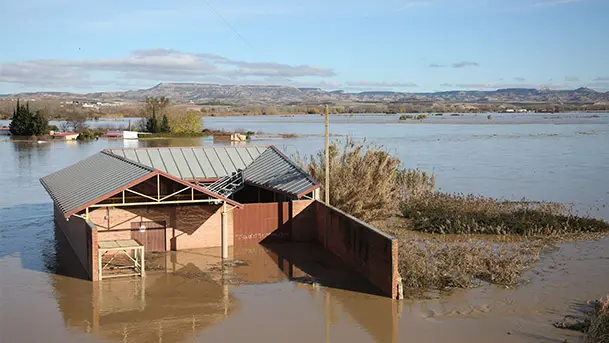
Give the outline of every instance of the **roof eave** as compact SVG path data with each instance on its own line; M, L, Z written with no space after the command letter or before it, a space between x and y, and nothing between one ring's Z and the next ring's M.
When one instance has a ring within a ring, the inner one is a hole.
M162 176L179 183L185 186L190 187L212 197L226 202L227 203L237 207L243 207L243 204L237 202L210 191L193 183L187 182L159 170L155 170L145 176L133 181L128 184L110 192L85 204L73 210L64 213L64 217L67 218L85 209L90 206L105 200L118 192L120 192L134 186L155 176L158 175Z
M102 196L90 201L83 205L79 206L79 207L68 212L64 213L64 217L68 218L92 205L96 204L102 201L107 199L118 192L120 192L134 186L155 176L158 175L158 171L151 171L150 173L131 182L117 189L105 194Z
M321 187L319 186L321 185L317 184L307 190L300 193L297 196L299 199L303 197L305 195L312 192L317 189Z

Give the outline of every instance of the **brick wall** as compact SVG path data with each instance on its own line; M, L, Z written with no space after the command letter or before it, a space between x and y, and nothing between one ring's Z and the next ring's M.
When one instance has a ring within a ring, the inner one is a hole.
M132 223L151 221L166 224L166 250L175 250L221 246L221 217L222 207L211 205L198 205L168 206L156 205L158 206L113 208L97 208L89 213L90 220L98 227L98 237L99 241L131 239ZM229 245L233 245L233 221L232 210L227 210L228 236Z

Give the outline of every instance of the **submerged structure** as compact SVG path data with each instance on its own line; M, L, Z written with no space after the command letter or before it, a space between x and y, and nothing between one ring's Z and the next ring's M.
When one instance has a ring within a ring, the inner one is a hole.
M66 238L91 280L96 281L109 277L130 276L145 276L146 253L221 246L221 258L229 258L229 246L274 241L316 242L337 256L388 295L397 297L397 240L344 213L318 201L320 184L274 146L203 146L205 147L107 149L45 177L40 180L54 202L55 222ZM116 267L113 261L121 259L129 263Z

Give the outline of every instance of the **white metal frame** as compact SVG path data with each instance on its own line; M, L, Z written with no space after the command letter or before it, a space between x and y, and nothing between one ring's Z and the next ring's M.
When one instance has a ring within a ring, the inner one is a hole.
M132 239L128 240L102 241L98 242L98 272L100 281L106 278L136 276L145 277L145 264L144 247ZM132 268L135 273L122 274L106 275L104 276L103 272L114 259L120 254L127 256L134 264L130 266L122 267L123 268ZM115 255L107 263L103 264L102 259L108 252L115 252ZM130 255L132 251L134 255Z

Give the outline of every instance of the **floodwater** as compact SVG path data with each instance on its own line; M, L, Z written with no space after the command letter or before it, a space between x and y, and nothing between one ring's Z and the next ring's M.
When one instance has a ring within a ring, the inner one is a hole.
M107 147L167 145L174 146L212 144L210 139L170 139L164 140L25 143L0 141L0 183L4 188L0 203L0 342L243 342L436 342L441 340L453 342L575 342L582 339L579 334L557 329L550 324L582 309L586 300L599 298L609 292L609 239L561 244L524 277L531 281L516 289L486 286L433 299L393 301L376 296L358 277L341 272L340 262L321 253L314 261L302 256L303 246L254 246L230 250L236 262L223 267L214 248L157 255L149 263L156 268L143 280L107 280L97 285L81 279L82 273L62 235L54 230L51 202L37 179ZM474 193L505 198L573 202L580 211L608 220L609 120L607 114L597 116L565 114L563 119L537 117L495 116L489 125L486 116L446 117L446 123L414 124L389 123L396 118L389 116L335 117L330 128L339 140L346 135L384 145L397 154L407 167L436 172L438 186L445 191ZM312 153L323 146L323 122L320 116L256 117L204 118L206 127L229 129L238 128L264 132L252 144L274 144L290 155ZM268 135L293 132L302 136L285 140Z

